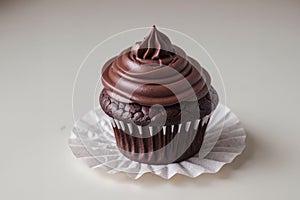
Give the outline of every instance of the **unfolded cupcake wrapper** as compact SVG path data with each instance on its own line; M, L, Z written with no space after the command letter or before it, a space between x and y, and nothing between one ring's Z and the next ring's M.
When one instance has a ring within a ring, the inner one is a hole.
M111 127L111 123L107 117L102 111L100 107L87 113L83 116L74 124L69 141L70 148L75 156L91 168L104 170L108 173L113 174L121 172L134 179L138 179L146 173L150 173L169 180L174 175L179 174L190 177L196 177L205 173L215 173L219 171L224 164L232 162L236 157L242 153L245 147L246 134L241 123L235 114L227 107L219 104L210 118L207 128L202 146L199 152L189 159L177 163L173 163L162 165L152 165L134 161L124 156L117 147L113 129Z
M133 123L127 123L116 119L110 118L110 121L113 128L117 145L121 153L130 159L133 160L144 163L153 164L165 164L182 161L192 156L200 150L205 133L206 128L209 121L210 115L207 115L201 119L197 119L174 125L158 126L140 126Z

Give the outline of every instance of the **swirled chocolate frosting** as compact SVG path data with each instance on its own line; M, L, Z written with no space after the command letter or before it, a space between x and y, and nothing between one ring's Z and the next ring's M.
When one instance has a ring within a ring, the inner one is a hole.
M159 31L153 26L151 33L142 41L137 43L131 47L126 49L119 55L109 60L104 66L102 70L102 82L109 96L121 102L128 103L137 103L143 105L151 106L157 104L165 106L173 105L183 101L196 101L206 95L210 87L210 77L206 70L201 67L199 63L190 57L180 48L172 44L168 37Z

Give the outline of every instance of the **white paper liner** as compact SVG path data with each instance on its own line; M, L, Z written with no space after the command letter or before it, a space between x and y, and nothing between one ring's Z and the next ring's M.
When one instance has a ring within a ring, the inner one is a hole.
M85 162L90 168L101 168L108 172L113 174L119 172L125 173L133 179L137 179L146 173L152 173L168 180L176 174L181 174L190 177L196 177L204 173L215 173L219 171L224 164L232 162L235 158L243 152L245 145L246 133L236 115L230 111L230 109L223 105L218 105L212 116L208 125L203 144L199 153L187 160L177 163L173 163L165 165L153 165L136 162L130 160L121 154L117 148L112 129L108 118L98 108L94 111L89 112L78 121L74 125L69 142L70 147L74 155Z

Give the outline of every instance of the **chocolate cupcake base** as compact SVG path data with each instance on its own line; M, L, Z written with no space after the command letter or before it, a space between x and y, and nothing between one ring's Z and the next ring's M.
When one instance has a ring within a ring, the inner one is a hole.
M216 108L218 101L218 95L212 86L208 94L203 98L195 102L182 102L178 104L166 107L161 110L154 107L144 106L134 103L123 103L115 100L108 95L104 88L100 96L100 104L105 113L110 117L115 136L116 142L120 152L130 159L139 162L151 164L165 164L179 162L188 158L196 154L200 150L211 113ZM164 115L166 118L166 122L162 124L162 120Z
M118 148L119 148L120 152L128 158L135 161L150 164L165 164L183 161L193 156L200 150L205 133L206 128L209 120L209 116L207 116L202 119L197 119L193 121L189 121L183 124L164 126L139 126L131 123L127 123L115 119L111 119L112 124Z

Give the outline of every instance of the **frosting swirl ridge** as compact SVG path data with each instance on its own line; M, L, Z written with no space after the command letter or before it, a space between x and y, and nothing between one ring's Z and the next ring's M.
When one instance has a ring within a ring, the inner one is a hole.
M210 87L210 77L206 70L203 69L197 61L187 56L185 52L180 48L172 44L168 37L164 34L159 32L154 25L151 33L142 41L137 43L131 47L126 49L117 56L107 61L102 70L102 82L107 91L107 94L118 101L126 103L138 103L142 105L150 106L155 104L159 104L165 106L173 105L182 101L196 101L206 95Z

